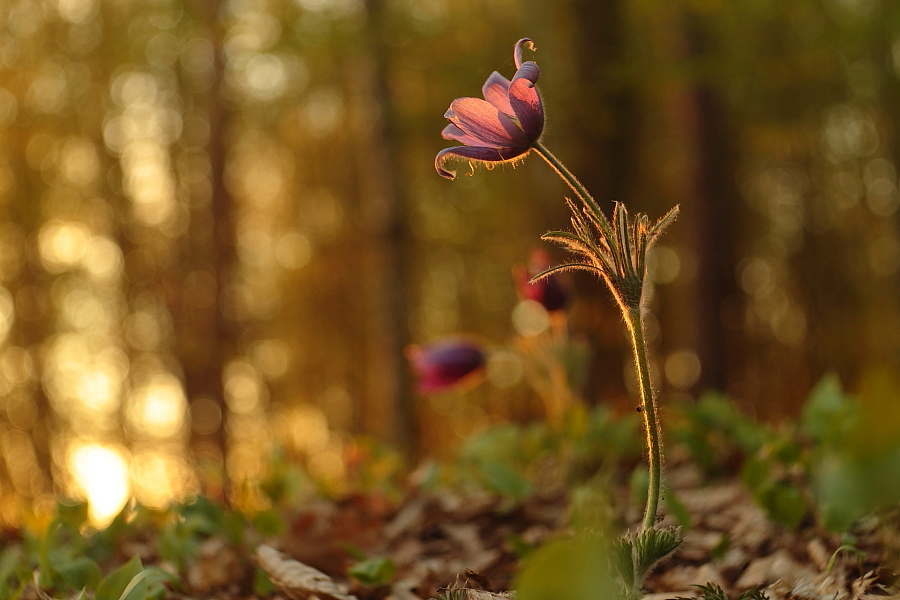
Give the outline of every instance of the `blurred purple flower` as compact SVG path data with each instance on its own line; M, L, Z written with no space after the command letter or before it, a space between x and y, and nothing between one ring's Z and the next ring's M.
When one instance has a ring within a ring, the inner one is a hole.
M535 301L539 303L549 312L565 309L569 302L569 293L562 284L558 275L553 274L531 282L531 278L551 267L552 263L549 255L543 249L535 249L532 253L527 267L519 265L514 272L514 276L520 296L524 299Z
M459 98L453 101L444 116L451 122L442 131L442 138L461 142L466 145L448 148L439 152L435 159L435 168L440 175L449 179L455 179L455 171L444 170L443 165L448 159L454 157L494 164L512 162L526 154L541 136L544 124L544 112L542 102L535 85L540 74L538 66L532 61L522 61L522 50L526 45L533 50L534 46L530 39L524 38L515 43L514 58L517 70L511 82L495 71L489 76L482 89L484 100L476 98Z
M473 342L459 339L449 339L422 346L411 346L406 354L418 378L416 389L419 393L427 394L445 391L484 372L486 361L485 351L481 346Z

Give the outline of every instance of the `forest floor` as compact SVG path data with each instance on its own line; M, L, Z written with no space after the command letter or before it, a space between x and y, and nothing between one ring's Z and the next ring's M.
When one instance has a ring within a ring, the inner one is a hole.
M289 531L271 542L282 554L265 545L256 555L260 565L283 595L299 600L311 599L410 600L446 597L485 600L507 597L504 593L512 588L521 550L565 533L571 506L565 493L549 490L514 504L489 494L467 495L414 491L397 505L378 495L355 495L336 502L313 504L291 518ZM769 598L802 600L900 597L896 584L897 573L887 566L895 559L887 548L898 548L897 540L885 539L885 526L861 534L850 548L841 537L818 530L810 518L794 531L771 523L741 483L731 478L704 484L695 468L686 463L669 468L668 483L687 513L690 525L677 555L658 566L645 583L646 600L698 596L697 585L717 584L734 598L754 586L764 591ZM346 575L354 554L390 559L397 568L388 586L365 585ZM215 560L206 563L212 571L197 570L194 579L198 590L219 588L237 573ZM623 518L635 528L641 516L638 507L629 510ZM221 549L211 542L200 554L218 558ZM470 590L447 595L448 586ZM676 524L668 513L661 524Z

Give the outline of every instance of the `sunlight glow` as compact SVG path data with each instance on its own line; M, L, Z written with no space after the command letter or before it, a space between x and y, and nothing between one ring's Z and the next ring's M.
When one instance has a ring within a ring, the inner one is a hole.
M323 412L317 407L310 405L302 405L291 411L288 418L293 443L295 448L311 455L322 451L328 446L329 438L328 422Z
M261 407L261 388L255 368L246 360L234 360L226 367L223 379L226 401L230 409L238 413L249 414Z
M121 390L121 381L114 373L102 368L86 369L77 380L74 390L84 406L90 410L102 413L109 413L117 407L119 394Z
M149 384L137 390L131 397L127 413L129 423L138 433L158 438L172 437L180 432L184 423L187 404L180 381L170 374L159 374L154 377Z
M185 496L190 490L192 479L190 466L181 458L171 452L151 450L136 452L132 461L132 475L134 482L134 491L136 499L143 505L153 508L163 509L174 500Z
M95 10L97 2L94 0L59 0L57 7L61 18L70 23L81 23L87 21L93 14Z
M68 464L76 487L89 504L90 518L95 527L108 524L122 508L130 497L131 490L127 460L119 450L95 443L81 443L70 449Z
M665 360L664 369L667 381L675 388L684 390L689 388L697 382L701 374L701 363L696 353L689 349L683 349L671 353Z
M537 335L547 330L550 326L550 318L548 313L544 307L539 303L533 300L523 300L513 309L512 319L515 330L520 334L526 336L532 336Z
M89 229L84 224L73 222L49 221L41 228L38 238L41 261L50 272L58 273L74 266L81 260L85 253L91 236Z

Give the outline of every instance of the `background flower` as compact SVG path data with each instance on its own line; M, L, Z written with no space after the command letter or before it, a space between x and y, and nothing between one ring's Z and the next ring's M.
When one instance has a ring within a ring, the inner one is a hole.
M421 346L413 346L408 349L407 355L417 377L417 390L423 394L427 394L445 391L472 381L483 374L486 362L486 355L482 346L472 341L456 339L448 339Z

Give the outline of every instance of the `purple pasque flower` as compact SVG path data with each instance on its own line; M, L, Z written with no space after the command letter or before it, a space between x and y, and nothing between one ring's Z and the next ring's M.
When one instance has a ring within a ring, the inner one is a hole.
M452 338L421 346L412 346L407 351L407 356L417 376L416 388L419 393L427 394L445 391L470 380L483 373L486 365L486 355L484 350L478 343L468 340Z
M542 101L535 85L541 72L534 61L522 61L522 50L526 45L533 50L534 46L530 39L524 38L515 43L514 58L517 70L511 82L495 71L489 76L482 89L484 100L476 98L459 98L453 101L445 115L450 122L441 133L444 139L459 141L466 145L443 149L435 157L435 168L440 175L451 180L455 178L455 171L444 170L443 165L450 158L459 158L492 164L511 162L525 156L542 135L544 123L544 113Z
M550 268L552 264L551 259L547 252L539 248L532 251L528 265L515 267L514 276L518 291L521 298L538 302L549 312L559 311L565 309L569 303L569 292L563 285L558 274L551 274L535 281L531 280L531 278Z

